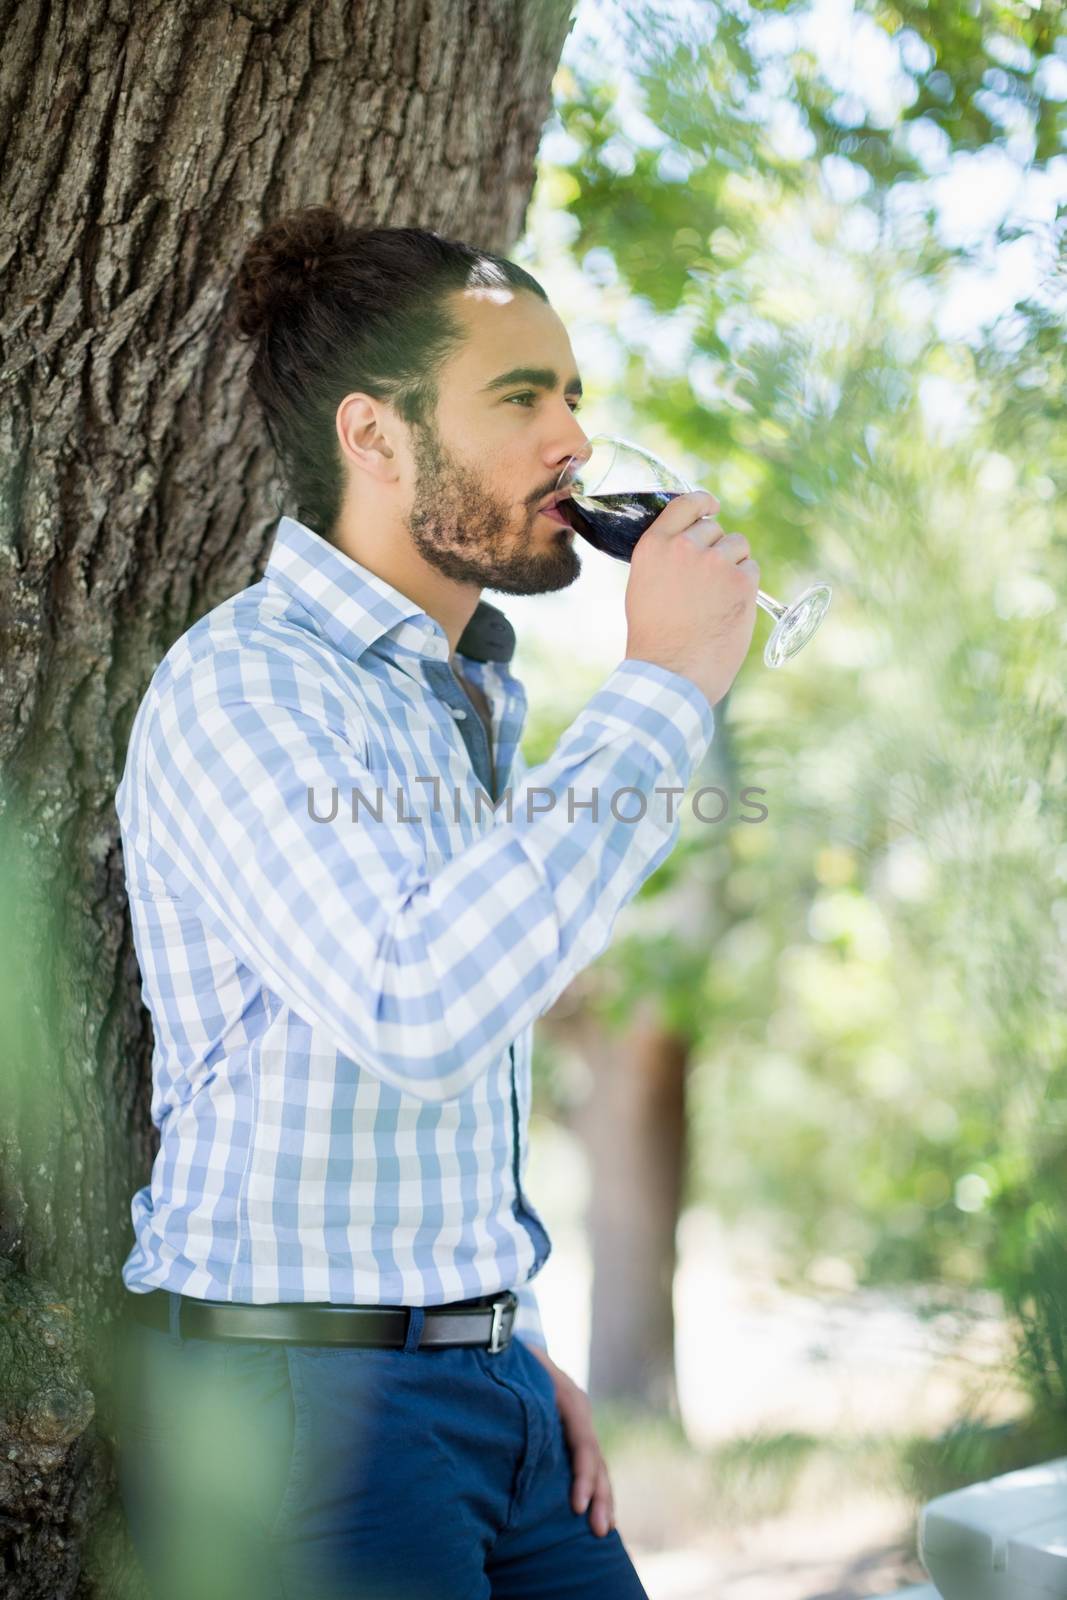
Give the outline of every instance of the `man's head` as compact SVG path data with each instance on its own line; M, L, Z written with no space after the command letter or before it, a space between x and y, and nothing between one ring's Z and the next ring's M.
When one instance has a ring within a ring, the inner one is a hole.
M327 208L314 207L281 219L250 244L237 276L236 330L259 343L250 378L286 471L299 519L336 544L399 554L402 544L412 559L458 582L520 595L567 587L581 568L570 531L538 512L570 456L585 451L586 436L573 415L582 391L566 330L537 281L516 264L421 229L353 229Z

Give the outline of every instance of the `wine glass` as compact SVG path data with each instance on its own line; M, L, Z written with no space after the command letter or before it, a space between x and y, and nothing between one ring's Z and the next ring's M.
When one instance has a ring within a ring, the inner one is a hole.
M599 435L589 440L586 452L571 457L557 480L556 492L568 494L555 508L566 524L600 551L629 563L638 540L671 500L696 488L649 451L614 435ZM775 624L764 650L764 663L773 669L794 655L813 637L829 607L832 593L830 585L821 582L808 587L787 607L759 589L755 600L773 618Z

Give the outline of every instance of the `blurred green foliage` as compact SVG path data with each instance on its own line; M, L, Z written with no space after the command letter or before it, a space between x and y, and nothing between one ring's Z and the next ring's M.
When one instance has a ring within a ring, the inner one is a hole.
M933 1280L999 1289L1020 1318L1021 1365L1045 1400L1067 1409L1065 1165L1067 1150L1067 625L1064 234L1067 56L1063 10L1046 4L794 5L598 6L629 67L626 85L596 51L569 48L556 80L557 125L543 155L534 213L565 214L569 258L601 295L600 331L616 348L612 417L719 494L723 527L745 532L761 562L763 588L784 600L818 575L834 584L835 603L819 637L779 673L761 665L765 617L697 781L760 785L770 816L762 825L684 823L681 844L642 892L599 965L607 1020L617 1022L638 990L651 987L694 1042L690 1195L730 1217L763 1214L797 1277L828 1256L863 1281ZM983 314L980 298L1021 240L1031 269L1025 288ZM992 157L1019 176L1014 205L981 209L996 186ZM972 194L971 215L951 225L952 182Z

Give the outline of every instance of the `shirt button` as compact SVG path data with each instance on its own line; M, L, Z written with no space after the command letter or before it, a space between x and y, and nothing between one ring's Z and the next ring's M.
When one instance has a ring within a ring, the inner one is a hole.
M449 708L454 718L459 719L465 719L468 713L463 708L451 706Z

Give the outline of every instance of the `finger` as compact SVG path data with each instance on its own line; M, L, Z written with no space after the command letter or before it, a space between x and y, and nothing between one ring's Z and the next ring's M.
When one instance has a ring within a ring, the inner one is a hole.
M603 1537L610 1531L614 1520L614 1504L606 1466L602 1461L592 1499L590 1511L590 1523L594 1532Z
M703 516L683 531L683 536L699 547L705 549L722 540L725 536L719 523L712 516Z
M590 1442L580 1444L574 1449L573 1458L572 1507L578 1513L585 1512L589 1506L596 1486L600 1460L599 1451L595 1444Z
M723 558L728 558L734 563L739 565L750 557L751 552L748 540L744 535L737 533L725 534L718 542L719 551Z
M671 537L681 533L701 517L718 513L719 501L707 491L696 490L675 496L655 520L648 531L654 528L663 536Z

